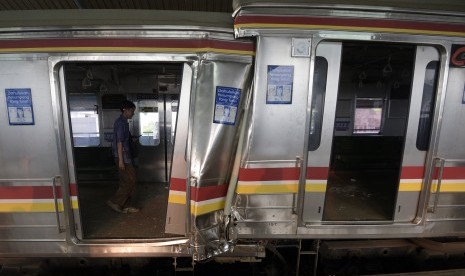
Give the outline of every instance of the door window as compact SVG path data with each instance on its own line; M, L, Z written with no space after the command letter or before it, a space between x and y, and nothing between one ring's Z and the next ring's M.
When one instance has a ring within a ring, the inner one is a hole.
M141 138L140 136L139 140L140 144L146 146L156 146L160 144L160 130L159 121L158 102L155 100L143 100L139 102L139 126Z
M100 145L99 121L97 99L96 95L70 95L69 101L70 107L70 113L74 146L77 147L83 147L96 146Z

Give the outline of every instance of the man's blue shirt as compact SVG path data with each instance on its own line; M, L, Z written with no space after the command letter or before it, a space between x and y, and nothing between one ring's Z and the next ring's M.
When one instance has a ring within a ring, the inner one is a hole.
M114 122L113 133L113 154L116 159L118 156L117 147L117 143L121 141L123 148L123 160L125 164L129 164L132 162L132 158L130 150L130 145L129 145L131 137L130 133L129 128L128 120L122 115Z

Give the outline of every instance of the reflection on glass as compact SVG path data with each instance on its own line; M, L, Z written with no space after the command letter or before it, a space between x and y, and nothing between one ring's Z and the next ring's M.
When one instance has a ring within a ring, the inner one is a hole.
M73 134L74 146L78 147L95 146L100 145L98 114L95 113L95 111L70 111Z
M142 145L149 146L157 146L160 142L159 123L159 119L158 112L140 112L140 124L141 136L139 140Z
M313 93L312 97L311 118L310 131L309 133L308 150L311 151L318 149L321 139L321 133L323 117L323 110L325 97L327 77L328 65L327 60L323 57L317 56L315 60L315 69L314 74Z
M425 75L425 79L423 89L423 93L421 105L421 110L418 129L417 137L416 146L418 150L424 151L428 150L431 131L431 124L432 122L435 103L435 93L437 85L438 75L439 61L431 61L426 68Z

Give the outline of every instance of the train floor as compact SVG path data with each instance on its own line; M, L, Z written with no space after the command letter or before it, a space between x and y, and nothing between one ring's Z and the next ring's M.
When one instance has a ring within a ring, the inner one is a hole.
M392 220L398 182L398 172L386 170L374 170L370 171L366 170L364 171L331 171L328 181L324 216L324 220L333 221L387 221Z
M169 188L167 183L137 183L136 191L132 200L133 205L142 209L137 213L120 214L114 211L106 205L106 201L111 197L118 187L118 180L109 180L105 181L87 181L78 183L79 200L83 234L84 239L145 239L173 237L176 235L164 234L167 203Z

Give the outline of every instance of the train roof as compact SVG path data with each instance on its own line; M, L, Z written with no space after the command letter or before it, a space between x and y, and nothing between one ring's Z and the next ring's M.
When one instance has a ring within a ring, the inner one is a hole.
M75 10L68 9L64 10L33 10L11 11L0 11L0 29L10 28L41 29L45 27L56 29L73 27L77 28L97 26L157 26L161 27L165 26L174 27L178 29L209 28L222 28L231 30L233 23L231 14L227 13L211 12L178 11L156 10L132 10L114 9L108 10L94 9L96 10L88 9Z
M321 6L328 7L333 6L339 8L369 9L390 10L399 10L420 12L437 13L465 14L465 1L461 0L233 0L233 8L236 10L244 6L253 5L260 5L265 7L276 6L305 6L314 7Z

